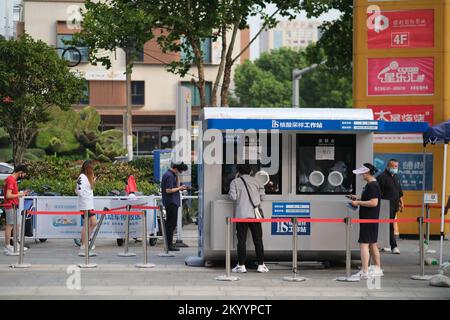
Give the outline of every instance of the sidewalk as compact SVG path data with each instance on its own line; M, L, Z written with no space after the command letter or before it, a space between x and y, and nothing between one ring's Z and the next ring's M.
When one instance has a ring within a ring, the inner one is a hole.
M325 269L321 264L308 262L299 263L299 275L307 277L309 281L297 283L284 282L282 278L291 274L291 262L267 263L270 272L266 274L259 274L254 270L248 270L247 274L240 275L241 280L234 282L220 282L213 280L216 276L224 274L224 266L218 266L210 268L196 267L189 267L184 264L185 257L197 254L195 225L189 225L184 228L184 242L191 246L183 249L172 258L161 258L156 255L163 250L161 241L155 246L148 246L149 262L155 263L156 267L152 269L137 269L134 264L143 261L142 244L130 241L130 252L134 252L138 256L125 258L116 256L118 252L123 252L124 247L118 247L115 240L99 239L96 244L97 257L92 257L90 261L99 264L96 269L81 269L81 290L69 290L66 285L68 277L67 266L85 262L83 258L77 255L79 250L72 240L50 239L43 243L35 243L31 240L26 241L30 248L24 259L25 263L31 263L32 267L28 269L10 269L9 264L17 263L18 257L0 255L0 299L172 299L369 299L450 299L450 288L438 288L429 286L428 282L411 280L410 276L419 273L417 240L402 240L398 243L402 251L401 255L386 253L382 254L385 276L381 278L381 289L368 289L366 281L355 283L344 283L333 281L335 277L345 275L345 267ZM426 274L432 275L436 273L438 266L425 266ZM445 259L450 260L450 243L445 241ZM439 242L434 240L429 248L438 249Z

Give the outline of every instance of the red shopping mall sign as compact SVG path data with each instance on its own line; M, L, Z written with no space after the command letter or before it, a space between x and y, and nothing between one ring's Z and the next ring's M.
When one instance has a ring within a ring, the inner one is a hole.
M421 57L419 58L369 58L367 63L367 96L397 96L420 95L434 95L434 58L430 57Z
M392 106L388 106L369 106L367 107L373 110L374 118L376 120L388 121L399 122L428 122L430 126L433 125L433 105L412 105Z
M424 10L386 11L376 11L368 14L367 26L368 48L373 49L402 48L430 48L434 47L434 9L426 9Z

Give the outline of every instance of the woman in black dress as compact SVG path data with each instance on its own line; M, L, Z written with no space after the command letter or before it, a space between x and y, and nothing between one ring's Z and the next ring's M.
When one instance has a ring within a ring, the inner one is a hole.
M375 176L377 170L371 163L365 163L362 167L352 171L353 173L359 175L366 183L360 198L354 195L352 197L352 206L359 206L359 219L379 219L381 199L381 192ZM362 279L366 279L370 276L382 276L380 256L377 244L379 223L361 223L359 240L362 266L361 271L352 276ZM370 256L375 264L369 268L369 260Z

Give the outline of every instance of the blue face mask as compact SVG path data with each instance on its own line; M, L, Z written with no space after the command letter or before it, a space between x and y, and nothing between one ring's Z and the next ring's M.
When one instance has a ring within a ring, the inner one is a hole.
M397 174L398 172L398 168L388 168L388 171L392 174Z

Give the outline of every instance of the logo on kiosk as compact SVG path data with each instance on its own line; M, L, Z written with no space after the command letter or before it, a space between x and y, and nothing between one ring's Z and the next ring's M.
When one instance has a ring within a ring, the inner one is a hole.
M290 202L286 203L274 202L272 205L272 218L291 218L295 217L302 218L310 218L310 203L304 202ZM291 235L293 231L293 222L272 222L271 227L271 235ZM310 236L310 222L298 222L298 235Z

